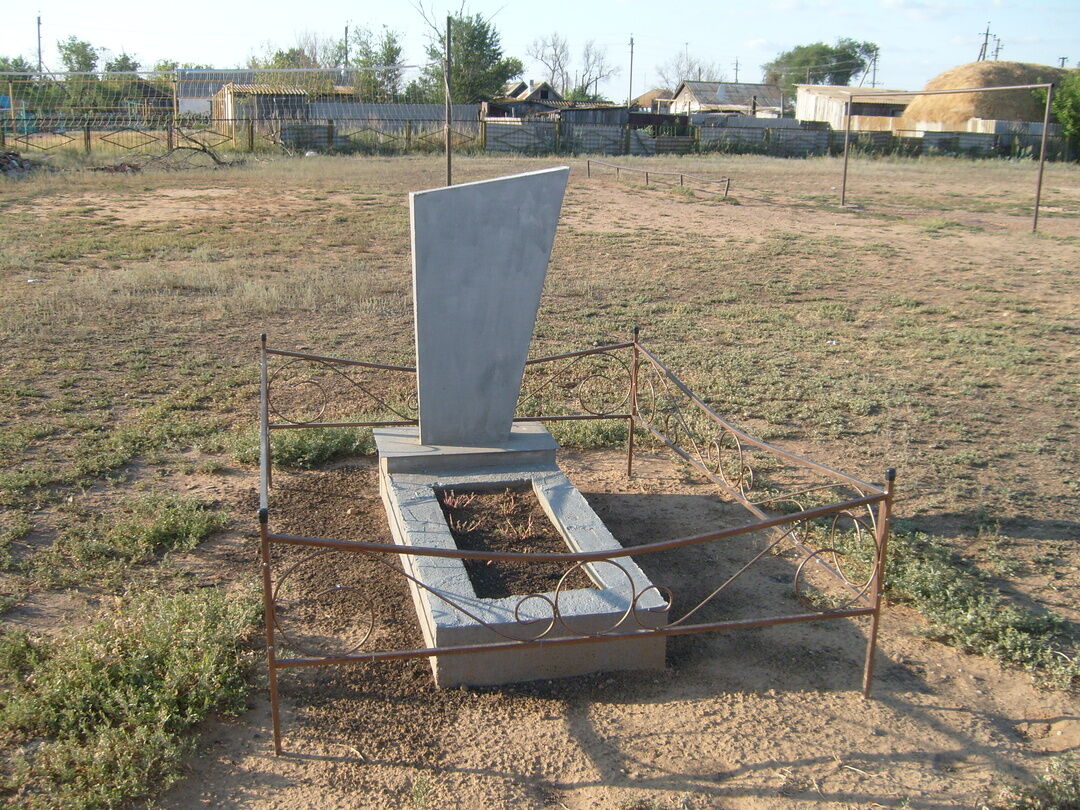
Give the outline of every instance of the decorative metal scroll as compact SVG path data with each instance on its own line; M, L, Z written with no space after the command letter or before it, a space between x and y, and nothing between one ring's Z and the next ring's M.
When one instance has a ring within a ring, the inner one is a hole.
M639 372L638 417L641 421L700 466L717 477L732 493L748 500L761 481L761 471L777 466L766 454L756 458L754 450L746 445L740 433L705 410L663 370L650 363L645 363Z
M657 632L686 625L756 565L769 558L795 552L798 565L792 583L795 598L811 612L823 616L853 607L868 607L878 551L873 527L865 518L840 509L813 525L800 521L790 523L757 548L745 562L704 596L663 622L657 621L657 609L644 607L641 600L652 591L665 601L661 610L673 610L678 598L675 590L658 583L639 590L621 558L583 562L571 559L554 592L520 595L512 610L513 620L494 624L481 618L461 595L432 587L395 563L393 551L344 550L362 555L382 571L407 579L412 585L490 630L494 639L527 643L549 638L590 638L640 632ZM376 607L359 585L341 580L340 567L333 564L331 555L342 552L323 549L305 556L290 565L278 579L274 589L276 627L288 645L314 658L364 654L369 643L383 635L376 623ZM576 569L610 565L626 584L620 589L629 599L607 627L583 629L562 609L568 583ZM515 553L500 557L502 563L529 564ZM814 547L813 540L819 537L824 546Z
M271 420L279 424L310 425L338 421L416 421L418 413L415 372L382 366L345 364L328 359L288 357L272 369L267 385L268 407Z
M851 497L864 497L872 491L851 481L840 481L830 477L825 484L809 470L785 462L783 455L767 445L752 439L737 427L714 414L666 369L647 357L639 371L637 406L638 421L690 462L695 464L757 515L763 516L761 509L784 512L800 511L811 506L841 502ZM874 526L874 516L869 511L864 519Z
M610 416L628 414L630 406L631 372L628 353L611 350L587 354L563 355L530 362L526 366L517 408L518 416L563 415Z

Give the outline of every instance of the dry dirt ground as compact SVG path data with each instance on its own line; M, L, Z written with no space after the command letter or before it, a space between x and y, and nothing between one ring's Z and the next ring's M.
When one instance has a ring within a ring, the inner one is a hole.
M918 614L893 606L883 625L874 697L864 701L859 688L865 626L851 621L671 639L664 672L617 673L496 688L434 690L426 662L393 663L346 671L313 671L283 676L285 756L273 756L266 702L257 694L252 711L234 721L216 723L202 736L188 776L159 800L162 807L553 807L580 808L972 806L1005 777L1019 778L1042 755L1068 752L1080 744L1080 719L1074 699L1034 687L1029 676L918 637ZM659 453L647 453L627 483L620 452L565 452L561 463L619 539L628 544L695 533L732 519L733 511ZM390 541L370 459L323 472L292 475L278 483L283 531ZM672 584L682 607L706 592L753 553L745 544L637 559L654 580ZM351 562L337 559L315 574L343 584L360 584L379 601L379 649L411 648L420 641L405 583L362 569L343 575ZM715 617L791 612L793 565L779 558L758 567L715 608ZM257 554L254 535L209 550L228 566Z
M576 160L537 334L541 348L622 339L631 323L642 323L661 354L697 364L696 385L724 372L734 376L712 392L749 428L768 428L778 443L874 481L886 466L900 467L898 511L914 528L958 537L979 564L1005 552L1024 564L1007 579L1015 594L1076 620L1080 555L1075 547L1075 391L1062 390L1063 369L1075 355L1075 271L1080 255L1080 172L1060 168L1049 183L1042 237L1031 237L1023 206L1034 171L914 166L858 162L848 212L832 206L836 164L729 158L693 169L734 176L733 198L587 178ZM207 724L180 781L153 802L165 808L504 807L568 808L945 807L977 805L1008 779L1028 780L1050 756L1080 748L1080 707L1071 695L1038 687L1029 675L926 639L918 613L894 604L884 616L873 700L858 691L866 626L840 622L671 639L663 672L607 674L498 688L433 690L426 663L392 663L352 670L314 669L282 676L286 755L274 757L262 672L246 715ZM199 256L199 314L183 310L176 343L232 367L249 366L254 334L265 328L281 346L392 361L408 356L410 328L405 191L439 184L437 161L332 168L274 176L271 196L241 171L151 180L114 178L9 207L43 217L83 209L96 226L211 229L227 221L235 237L258 253L261 228L381 207L393 211L393 223L351 239L318 241L320 256L344 263L361 257L380 280L345 289L343 306L328 293L338 276L304 275L305 243L264 271L256 259L227 268L241 281L219 277L211 247ZM560 461L618 538L628 543L699 533L736 514L667 457L649 450L628 482L619 452L568 450ZM286 528L299 532L389 539L370 458L357 458L321 471L280 475L276 489ZM232 463L225 469L170 478L169 485L228 504L237 528L172 561L222 588L251 581L256 571L252 470ZM800 365L843 370L855 396L871 397L878 363L896 389L847 419L800 428L798 411L777 402L840 396L833 388L802 390ZM746 547L711 547L641 562L689 600L747 557ZM790 608L792 565L781 557L756 570L715 608L734 616ZM395 579L323 561L377 592L384 648L411 646L418 636L409 596ZM88 604L76 592L31 593L7 620L34 629L80 620ZM85 292L88 280L121 297L152 276L152 260L134 259L126 271L102 261L94 272L57 266L50 277ZM1040 345L1050 369L1035 357L972 370L965 361L1009 352L1009 329L1071 322L1073 330L1051 330ZM460 180L551 164L542 161L461 160ZM959 324L986 326L989 343L936 344L934 338ZM42 292L21 278L5 288L12 306L31 307ZM997 534L970 528L976 506L994 514ZM908 315L925 319L925 346L907 341ZM710 365L705 359L732 347L744 365ZM802 306L786 325L768 311L788 302ZM1052 567L1032 563L1052 543L1063 548ZM338 190L372 170L383 182ZM803 330L776 349L777 333L792 323ZM48 299L57 317L80 321L59 299ZM320 324L320 294L339 318ZM785 385L769 400L757 376ZM134 267L144 281L117 278ZM255 285L264 272L279 288ZM162 334L143 338L173 347Z

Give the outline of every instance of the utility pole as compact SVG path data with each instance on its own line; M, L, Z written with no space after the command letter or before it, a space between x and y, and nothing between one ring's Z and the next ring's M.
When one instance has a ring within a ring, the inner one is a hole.
M41 17L38 13L37 20L37 37L38 73L41 74L43 69L41 39Z
M878 57L878 53L875 51L872 62L872 71L871 86L876 88L877 84L876 75L877 71Z
M349 67L349 25L345 24L344 41L344 65L347 70Z
M632 34L629 41L630 53L629 83L627 103L628 110L632 101L633 73L634 47L634 40Z
M734 82L738 84L739 78L739 61L737 56L734 63Z
M1002 48L1002 40L995 35L994 37L995 43L994 54L993 58L995 61L999 59L999 55Z
M1067 58L1068 57L1059 57L1059 61L1060 67L1064 68L1066 64Z
M988 20L986 31L982 33L983 41L977 61L983 61L987 59L987 52L990 33L990 23Z

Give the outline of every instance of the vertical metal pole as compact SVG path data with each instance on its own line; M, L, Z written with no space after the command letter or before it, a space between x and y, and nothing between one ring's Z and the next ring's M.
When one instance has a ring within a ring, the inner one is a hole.
M893 496L893 488L896 472L894 468L890 468L886 471L885 498L879 505L876 538L875 536L876 553L875 566L872 579L871 590L873 601L873 609L868 636L863 678L863 695L865 699L870 697L874 668L874 662L884 586L884 577L891 516L891 508Z
M264 501L272 485L272 448L270 440L269 419L268 360L266 351L267 335L263 333L260 339L260 449L261 454L260 467L260 484L262 496ZM263 502L259 506L268 507L267 503Z
M633 476L634 437L635 421L638 411L638 383L639 351L638 346L639 328L636 324L633 328L633 353L631 365L630 398L630 416L628 423L627 468L628 479Z
M591 179L591 160L587 160L587 177Z
M445 99L445 148L446 170L446 186L452 185L452 141L451 118L452 114L451 93L451 16L447 15L446 22L445 45L444 77Z
M1034 212L1033 217L1032 232L1037 231L1042 189L1044 166L1046 157L1049 122L1054 88L1054 84L1048 84L1047 89L1047 95L1044 116L1039 165L1038 170Z
M260 471L258 520L260 527L260 557L262 580L267 662L275 754L282 754L279 701L274 631L275 623L271 570L271 555L268 534L268 492L271 482L271 464L269 434L268 369L266 347L267 337L264 332L260 338Z
M275 755L282 754L279 693L278 689L274 629L275 622L270 561L270 544L267 534L268 510L264 508L259 510L260 536L260 555L262 574L265 632L268 675L272 720Z
M850 131L850 120L851 100L850 95L848 99L845 103L845 127L844 142L843 165L840 206L843 207L846 202L846 185L848 170Z

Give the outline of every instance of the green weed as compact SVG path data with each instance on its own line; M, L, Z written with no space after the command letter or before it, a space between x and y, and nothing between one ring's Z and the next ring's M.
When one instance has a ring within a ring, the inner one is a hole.
M307 428L275 431L271 438L271 453L274 465L286 469L310 469L320 464L339 458L373 453L374 444L371 428ZM239 436L234 447L234 454L237 460L248 465L257 464L259 459L259 438L257 429Z
M930 621L929 636L969 652L983 655L1028 670L1054 687L1072 691L1080 688L1080 660L1069 624L1051 612L1038 614L1009 603L1000 593L971 570L945 542L924 534L894 531L890 540L885 587L891 598L914 606ZM866 572L870 562L868 543L857 543L855 536L835 538L842 549Z
M213 711L233 711L241 709L249 660L244 643L257 618L256 603L250 596L228 597L215 590L200 590L192 593L147 595L130 598L87 628L59 638L35 638L17 631L0 635L0 728L5 739L7 764L0 779L0 790L9 803L28 808L113 807L166 785L179 774L180 758L194 743L189 730Z
M1057 758L1051 761L1047 767L1044 775L1040 776L1032 786L1008 788L992 806L996 810L1074 810L1080 806L1080 761L1074 755Z
M191 550L228 522L223 512L201 501L170 494L152 494L144 497L127 506L112 510L107 514L83 514L70 517L52 545L29 560L26 565L28 572L40 585L76 585L92 573L99 584L119 584L131 565L148 562L164 552Z

